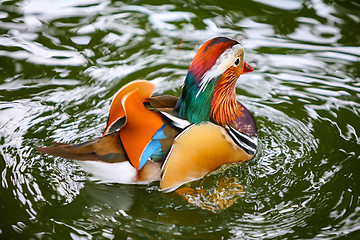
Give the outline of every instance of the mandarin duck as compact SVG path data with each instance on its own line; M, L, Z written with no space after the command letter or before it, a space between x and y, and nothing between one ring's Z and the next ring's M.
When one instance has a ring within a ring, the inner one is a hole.
M244 60L244 50L239 42L225 37L217 37L206 42L197 52L188 70L180 98L169 95L153 95L154 85L151 81L139 80L131 82L121 88L114 97L111 104L107 123L103 136L94 139L80 144L70 144L56 143L52 146L39 148L40 152L69 159L77 160L79 164L95 176L103 180L125 183L146 183L154 181L160 181L160 189L170 191L184 184L201 178L226 163L243 162L252 158L255 154L257 146L257 129L255 121L249 110L236 100L236 82L240 75L254 70Z

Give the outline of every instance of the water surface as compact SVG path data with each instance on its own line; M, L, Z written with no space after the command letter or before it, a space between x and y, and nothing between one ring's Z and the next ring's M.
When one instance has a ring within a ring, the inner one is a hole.
M262 0L228 1L130 1L126 3L115 1L85 0L59 1L41 0L15 1L0 2L0 167L1 175L0 198L0 239L262 239L309 239L360 238L360 158L360 46L360 5L355 1L297 0L267 1ZM231 206L223 210L209 210L187 202L175 193L160 193L158 183L138 185L104 184L96 181L72 161L41 155L34 148L57 142L79 142L101 135L104 128L112 96L126 83L139 79L145 79L155 82L157 94L171 94L179 96L186 72L198 48L206 41L216 36L225 36L241 40L246 52L246 61L255 68L254 72L240 77L237 86L237 98L253 112L259 129L260 148L255 158L247 163L233 166L195 183L194 187L215 191L218 182L234 180L244 187Z

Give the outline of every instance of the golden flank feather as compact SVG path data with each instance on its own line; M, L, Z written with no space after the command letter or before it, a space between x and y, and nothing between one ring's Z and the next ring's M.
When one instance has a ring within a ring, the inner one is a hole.
M163 190L173 189L185 183L199 179L203 177L210 172L215 170L225 163L240 162L250 160L253 156L246 153L242 148L238 147L228 135L224 128L209 122L198 125L192 125L178 136L175 140L162 169L163 171L162 179L160 183L160 188Z

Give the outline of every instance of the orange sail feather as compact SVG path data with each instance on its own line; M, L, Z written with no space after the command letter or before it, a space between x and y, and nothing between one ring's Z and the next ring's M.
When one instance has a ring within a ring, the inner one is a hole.
M164 123L160 115L159 114L149 110L144 107L143 102L146 99L143 97L150 97L148 92L143 91L139 87L127 93L121 100L123 109L126 117L126 121L125 125L121 128L120 132L120 136L123 146L132 165L139 171L140 159L142 154L144 150L149 143L156 132Z
M136 90L137 90L140 98L142 102L146 102L148 98L150 98L153 92L155 87L154 84L148 81L144 80L137 80L123 86L116 94L112 101L109 113L108 123L104 132L104 135L108 133L108 131L112 124L118 120L120 118L124 117L125 115L125 110L124 110L122 101L125 96L126 95L130 92Z

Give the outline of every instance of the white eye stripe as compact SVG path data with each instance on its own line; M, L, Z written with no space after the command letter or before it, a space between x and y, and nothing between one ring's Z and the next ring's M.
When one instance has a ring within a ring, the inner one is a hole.
M239 64L242 60L242 59L244 51L243 47L239 44L237 44L229 48L222 53L218 58L215 63L213 67L204 74L200 83L200 89L197 94L196 96L198 96L200 92L204 91L204 90L209 82L213 79L223 74L229 67L234 65L234 59L239 58Z

